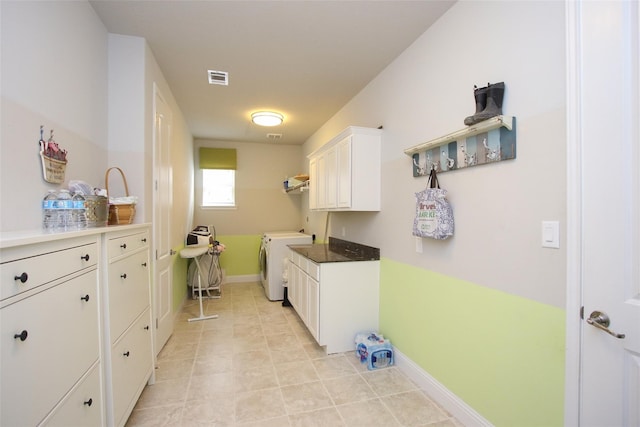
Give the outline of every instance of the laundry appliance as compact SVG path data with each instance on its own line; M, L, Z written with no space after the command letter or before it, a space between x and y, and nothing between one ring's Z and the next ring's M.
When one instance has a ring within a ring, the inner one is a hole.
M300 232L290 231L282 232L267 232L263 234L259 254L259 260L261 281L268 299L274 301L283 300L284 296L283 277L284 267L284 259L288 257L288 245L303 245L312 243L312 236Z

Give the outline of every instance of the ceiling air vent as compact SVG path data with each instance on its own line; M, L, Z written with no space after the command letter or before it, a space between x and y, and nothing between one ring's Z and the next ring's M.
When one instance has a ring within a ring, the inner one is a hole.
M282 134L272 133L268 133L267 136L268 139L273 140L277 140L281 139L283 135Z
M209 84L224 85L228 85L228 72L211 70L208 70L208 78Z

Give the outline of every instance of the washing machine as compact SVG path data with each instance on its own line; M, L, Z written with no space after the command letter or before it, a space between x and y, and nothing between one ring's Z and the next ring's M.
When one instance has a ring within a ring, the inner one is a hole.
M260 273L261 281L268 299L274 301L283 300L284 296L283 277L284 265L284 259L288 257L288 245L303 245L312 243L312 237L303 233L291 231L284 231L280 232L267 232L263 234L259 254Z

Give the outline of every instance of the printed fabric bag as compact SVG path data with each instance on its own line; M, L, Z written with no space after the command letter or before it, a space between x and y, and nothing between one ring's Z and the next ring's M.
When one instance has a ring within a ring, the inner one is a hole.
M453 235L454 231L454 222L453 211L449 203L446 199L447 191L440 188L435 169L431 170L426 190L415 193L417 199L416 208L416 214L413 226L413 236L432 238L439 240L443 240Z

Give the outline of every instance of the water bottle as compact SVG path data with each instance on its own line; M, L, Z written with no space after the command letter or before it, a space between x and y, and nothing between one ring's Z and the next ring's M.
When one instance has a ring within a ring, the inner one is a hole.
M81 193L77 192L72 195L73 211L73 224L74 228L79 229L83 229L87 227L87 219L85 205L85 198Z
M57 215L57 211L55 206L57 198L56 190L49 190L42 201L43 217L43 229L50 232L56 231L57 227L59 221Z
M69 191L65 189L59 191L57 199L55 204L58 215L58 227L57 227L59 231L64 231L73 229L73 204L72 197Z

